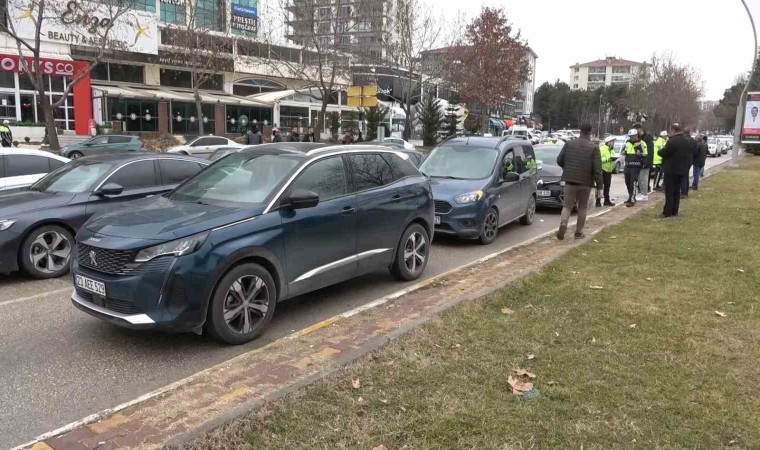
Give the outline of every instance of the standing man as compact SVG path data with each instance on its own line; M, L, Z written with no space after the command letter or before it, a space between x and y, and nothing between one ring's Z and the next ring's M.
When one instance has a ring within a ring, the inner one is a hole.
M683 130L683 135L689 143L691 147L691 157L689 161L689 167L693 164L695 158L698 152L698 146L696 140L692 138L690 129L687 128ZM681 193L681 198L687 198L689 193L689 179L688 172L683 180L682 178Z
M671 129L672 133L666 145L659 151L659 155L663 158L662 167L662 171L664 175L665 195L665 205L661 217L665 218L678 216L681 194L681 188L684 178L688 179L688 172L693 160L693 149L690 140L684 135L683 130L678 123L672 125Z
M699 182L700 177L703 175L708 151L707 135L703 135L699 142L697 155L694 160L693 167L693 179L691 188L695 191L698 190Z
M605 139L605 143L601 145L600 150L603 175L603 184L604 206L612 206L616 205L610 200L610 192L612 177L615 168L616 158L613 157L615 136L610 136ZM602 206L600 197L597 197L596 204L597 207Z
M654 181L654 185L653 190L658 191L662 190L660 183L662 179L662 173L661 169L662 159L659 155L659 151L664 147L667 141L668 133L667 131L663 130L657 139L654 144L653 159Z
M638 183L641 167L646 158L647 152L646 144L639 139L639 131L634 128L628 131L628 141L625 145L625 166L624 175L629 197L625 204L627 208L635 205L637 196L636 193L636 186Z
M12 132L9 126L10 122L6 119L7 120L3 120L2 125L0 125L0 138L2 147L12 147L13 143L13 139Z
M564 199L560 225L556 235L559 240L564 240L570 215L577 202L578 213L575 234L575 239L581 239L585 237L583 233L591 190L595 185L598 190L603 187L602 165L599 147L591 142L590 137L592 126L584 123L580 128L580 137L570 141L564 145L557 159L557 164L564 169L561 180L565 182L564 191Z
M639 138L646 146L644 153L645 157L642 164L638 179L639 193L636 200L639 201L648 201L648 194L651 190L649 184L650 169L653 164L653 155L654 139L640 123L633 126L639 132Z
M298 127L292 127L291 132L290 142L300 142L300 137L298 129Z
M246 136L246 145L258 145L263 143L263 136L259 131L256 125L253 125L252 129L249 130Z

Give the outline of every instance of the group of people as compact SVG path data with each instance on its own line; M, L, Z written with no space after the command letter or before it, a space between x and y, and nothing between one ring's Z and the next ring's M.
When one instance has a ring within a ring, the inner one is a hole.
M636 124L629 132L621 157L625 158L624 176L628 194L626 206L631 207L638 201L646 201L653 190L665 190L665 204L661 217L666 218L678 216L681 198L689 195L689 171L693 166L693 181L691 189L698 190L699 178L703 175L707 154L707 137L703 136L698 142L692 138L689 130L676 123L672 125L670 131L662 131L655 140L641 124ZM596 206L602 206L602 196L605 206L615 206L610 197L612 177L617 159L614 154L614 137L608 137L600 147L591 141L591 125L583 124L580 129L581 135L579 139L572 140L565 144L557 159L558 166L563 167L564 197L559 229L556 235L559 240L564 239L571 213L577 206L578 214L575 235L576 240L585 237L583 231L592 190L597 187ZM654 181L650 184L650 170Z
M290 135L289 142L318 142L318 138L313 127L309 128L307 133L304 133L302 138L297 127L293 127ZM245 141L245 145L256 145L264 143L264 139L262 133L255 124L246 132ZM272 143L283 142L282 134L279 128L275 125L272 130Z

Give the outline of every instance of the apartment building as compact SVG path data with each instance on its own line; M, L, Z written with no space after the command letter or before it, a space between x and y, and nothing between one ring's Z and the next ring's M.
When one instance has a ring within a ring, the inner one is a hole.
M529 47L526 56L528 63L530 75L520 89L520 99L515 99L515 113L521 115L529 115L533 113L534 107L534 95L536 88L536 61L538 57L534 50Z
M612 56L606 58L581 64L576 63L570 67L570 79L569 84L572 90L593 90L614 84L629 84L639 71L648 69L650 65L645 62L637 62Z

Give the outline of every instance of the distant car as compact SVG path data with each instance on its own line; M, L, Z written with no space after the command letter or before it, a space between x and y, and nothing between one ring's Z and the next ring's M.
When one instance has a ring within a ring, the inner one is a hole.
M388 142L401 144L405 150L416 150L415 146L409 142L399 138L391 137L387 137L385 138L384 138L383 142Z
M564 199L564 184L561 180L563 169L557 165L557 158L563 147L562 145L539 145L534 147L535 156L538 167L538 178L536 190L536 206L562 208Z
M708 150L707 155L713 157L718 157L722 156L722 148L723 144L719 140L715 138L709 138L707 142L708 144Z
M431 179L435 204L435 232L439 233L480 240L481 244L491 244L496 238L500 227L517 220L527 226L533 222L535 212L537 175L536 164L531 143L521 140L470 136L450 139L442 143L433 150L420 167L420 171Z
M0 149L0 192L29 186L47 174L69 162L69 159L45 151L21 149Z
M0 273L10 273L20 269L28 275L40 279L59 277L68 272L70 259L76 251L74 235L84 222L95 213L119 210L133 211L124 205L129 201L163 193L172 189L188 178L200 172L210 162L186 156L145 153L94 156L73 160L47 175L24 191L0 194Z
M142 141L138 136L130 135L99 135L80 143L73 144L63 147L60 151L58 155L72 159L77 159L84 156L89 156L146 150Z
M169 153L176 153L194 156L207 157L220 147L232 147L240 145L236 142L228 138L216 136L200 136L183 145L171 147L166 151Z
M733 146L733 137L731 136L718 136L717 139L723 144L721 149L721 153L723 154L727 154L729 150L731 150Z

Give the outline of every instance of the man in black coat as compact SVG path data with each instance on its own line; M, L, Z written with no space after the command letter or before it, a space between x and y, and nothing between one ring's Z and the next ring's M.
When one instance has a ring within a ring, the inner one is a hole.
M691 135L691 130L687 127L683 132L684 137L686 138L690 145L692 151L691 155L691 159L689 163L689 168L693 164L694 160L697 156L698 152L698 145L695 139ZM686 177L682 180L681 191L681 197L683 198L688 197L689 191L689 177L687 171Z
M673 124L671 128L671 136L666 145L659 151L659 155L663 158L661 169L664 175L665 195L665 205L663 210L662 217L674 217L678 215L680 203L681 187L685 178L688 183L688 173L694 157L694 150L690 139L685 136L683 130L679 124Z
M708 150L708 138L705 134L700 140L698 146L698 150L697 154L693 163L693 173L692 190L698 190L699 182L700 177L704 174L704 168L706 161Z

